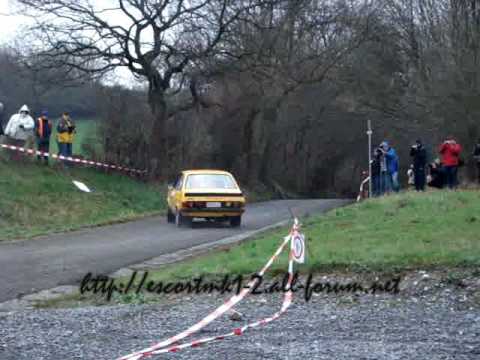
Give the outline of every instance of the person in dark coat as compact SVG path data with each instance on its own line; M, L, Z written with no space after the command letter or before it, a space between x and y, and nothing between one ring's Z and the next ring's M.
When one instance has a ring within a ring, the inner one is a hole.
M413 157L413 161L414 181L416 191L425 191L426 175L427 153L420 139L415 141L417 142L411 148L410 152L410 156Z
M371 164L372 186L372 196L377 197L384 194L384 189L382 189L381 182L381 170L382 152L378 149L376 149L373 155L372 163Z
M480 185L480 138L477 143L476 143L472 154L476 164L477 170L477 180Z
M433 163L429 164L429 174L430 172L428 184L430 187L434 187L440 189L444 188L445 180L444 170L441 164L440 159L436 159Z

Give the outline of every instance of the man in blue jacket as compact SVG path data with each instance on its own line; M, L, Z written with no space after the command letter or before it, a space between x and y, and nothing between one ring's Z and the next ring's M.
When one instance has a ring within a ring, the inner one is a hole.
M386 175L388 179L385 183L387 187L385 191L390 192L393 190L398 193L400 187L398 179L399 164L399 160L396 152L393 147L389 146L388 141L384 141L380 144L380 148L386 160Z

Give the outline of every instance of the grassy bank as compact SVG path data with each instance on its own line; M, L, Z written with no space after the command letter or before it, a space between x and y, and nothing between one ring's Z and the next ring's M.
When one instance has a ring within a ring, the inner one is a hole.
M438 191L424 194L408 193L373 200L334 210L323 216L316 216L303 220L302 230L307 238L307 251L306 264L294 267L302 273L329 273L338 271L368 276L370 272L389 274L393 272L429 268L451 269L453 274L462 269L473 269L480 264L480 191L442 192ZM148 280L160 282L189 281L202 275L205 280L221 280L224 274L237 274L250 275L260 269L277 248L289 229L285 228L267 232L253 240L203 256L149 271ZM105 294L81 294L77 292L54 300L36 304L41 307L81 306L85 304L105 304ZM143 293L123 295L116 293L112 300L122 303L159 301L162 297ZM266 275L284 274L287 266L287 253L285 250ZM116 279L117 284L128 282L129 278Z
M67 171L39 165L30 162L23 164L16 164L3 160L0 155L0 240L20 238L28 238L42 234L72 230L87 226L92 226L127 220L150 214L161 212L165 209L164 188L159 186L147 185L119 174L108 175L93 169L71 169ZM92 193L84 193L80 191L72 184L72 180L82 181L95 191Z
M303 271L318 271L336 269L361 269L387 271L406 268L444 266L467 266L480 265L480 191L459 191L457 192L432 192L424 194L409 193L373 200L334 210L324 216L317 216L304 220L303 230L307 238L307 262L299 268ZM228 250L218 252L151 272L151 280L190 279L201 274L214 276L220 274L250 274L259 269L278 246L281 240L288 232L287 227L266 234L252 241L246 242ZM285 252L273 266L273 273L286 271L287 256Z

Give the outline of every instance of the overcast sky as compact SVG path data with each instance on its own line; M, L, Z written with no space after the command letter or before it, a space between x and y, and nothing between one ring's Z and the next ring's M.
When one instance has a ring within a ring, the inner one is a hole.
M9 0L0 0L0 44L3 44L13 39L16 33L20 30L22 26L25 26L28 22L27 18L19 15L15 15L7 16L10 14L15 14L15 9L14 2Z
M15 4L15 0L0 0L0 46L7 44L15 39L15 38L23 28L32 23L31 19L18 13L18 5ZM112 78L107 81L109 84L118 83L128 87L134 85L138 86L138 84L133 82L133 77L127 69L122 68L116 70ZM125 21L125 17L116 15L118 16L110 16L109 20L121 23Z

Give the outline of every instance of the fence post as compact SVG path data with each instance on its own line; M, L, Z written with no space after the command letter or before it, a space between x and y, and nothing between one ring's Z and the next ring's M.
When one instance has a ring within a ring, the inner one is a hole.
M369 189L368 198L372 197L372 136L373 132L371 126L371 121L372 120L368 119L368 127L367 131L368 139L368 150L369 168L368 172L369 176Z

